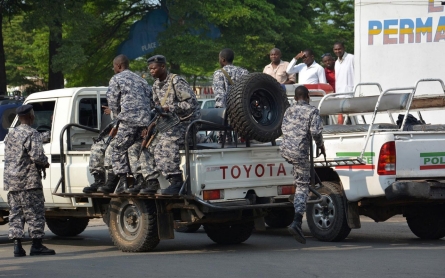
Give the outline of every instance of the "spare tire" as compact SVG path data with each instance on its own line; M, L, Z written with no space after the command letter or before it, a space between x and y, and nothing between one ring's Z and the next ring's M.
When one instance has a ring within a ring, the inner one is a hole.
M282 135L281 126L285 110L290 106L285 91L282 87L272 76L262 73L250 73L237 80L236 84L231 87L227 97L227 110L229 122L231 126L238 135L244 138L253 139L262 142L270 142Z

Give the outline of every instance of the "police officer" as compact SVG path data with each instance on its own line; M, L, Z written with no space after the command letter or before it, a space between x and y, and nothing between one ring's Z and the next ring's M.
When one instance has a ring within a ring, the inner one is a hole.
M311 136L323 155L325 152L322 133L323 127L322 122L318 109L309 104L309 91L305 86L300 86L295 89L295 101L292 106L287 109L285 113L282 125L283 139L280 149L282 157L288 162L293 164L294 185L296 186L294 199L295 217L293 222L288 228L289 231L299 243L305 244L306 240L301 229L302 219L304 213L306 209L306 203L308 198L310 178L310 169L309 150L312 143Z
M240 77L249 73L246 69L239 67L233 65L234 56L234 52L230 49L227 48L220 51L219 56L219 62L221 69L216 70L213 75L213 90L215 95L216 101L215 108L226 108L226 103L227 95L231 87ZM218 143L222 143L222 137L224 137L224 131L220 131L218 134ZM231 143L232 139L230 132L227 137L227 141Z
M140 131L150 123L150 108L151 90L146 80L129 70L129 59L124 55L118 55L113 61L113 66L115 74L110 80L107 95L107 102L113 114L119 122L118 130L114 140L116 141L112 151L112 162L113 172L119 176L119 182L125 190L128 188L127 183L127 175L131 173L128 155L128 150L140 136Z
M23 105L15 109L21 124L9 132L4 139L5 147L4 191L8 190L8 203L10 208L9 215L9 238L14 240L14 257L26 256L26 253L21 244L21 240L24 236L24 224L27 223L29 235L32 239L32 243L30 255L54 255L55 251L47 248L42 243L42 239L44 235L45 219L44 199L40 171L45 168L49 168L48 158L45 156L42 144L40 133L31 127L34 121L34 111L32 105Z
M153 85L153 105L162 106L163 111L175 113L180 118L181 122L168 130L157 134L148 149L148 152L144 150L144 159L141 160L147 170L148 186L147 190L139 193L154 194L159 186L158 178L161 172L168 179L170 183L169 187L160 192L165 195L177 195L183 183L182 171L180 168L180 158L179 149L185 144L185 132L188 125L193 121L200 117L200 106L192 89L186 81L182 77L169 73L166 68L166 58L161 55L155 55L147 60L150 73L156 80Z

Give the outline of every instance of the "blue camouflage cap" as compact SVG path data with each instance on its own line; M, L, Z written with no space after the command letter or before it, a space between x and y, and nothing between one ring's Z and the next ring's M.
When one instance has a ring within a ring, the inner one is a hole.
M25 115L29 113L33 110L33 106L28 104L27 105L23 105L17 108L16 110L16 114L19 115Z
M150 65L152 63L159 63L164 64L166 63L166 59L165 56L161 55L155 55L147 59L147 64Z

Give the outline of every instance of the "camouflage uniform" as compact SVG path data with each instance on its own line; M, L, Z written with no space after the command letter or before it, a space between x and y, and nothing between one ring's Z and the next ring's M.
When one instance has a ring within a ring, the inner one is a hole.
M148 150L145 148L140 160L141 165L145 177L149 179L157 179L160 173L166 177L174 175L182 174L180 167L180 158L179 151L180 147L184 145L185 133L187 126L193 121L200 117L200 106L193 91L187 82L181 77L168 74L164 82L157 79L153 85L153 105L160 105L164 98L168 90L170 84L172 81L171 90L165 103L169 107L169 111L176 114L183 119L179 124L168 130L162 133L158 133L155 138L151 143Z
M138 157L141 145L142 140L136 138L136 140L133 144L128 150L128 155L131 172L132 173L134 174L141 173L141 168L139 164ZM116 141L113 139L110 143L109 147L106 149L104 159L103 161L105 169L111 171L112 169L112 157L111 159L112 151L113 149Z
M107 94L107 101L112 112L120 122L117 134L114 139L116 142L111 154L113 171L117 175L121 175L130 173L128 154L128 150L138 138L141 127L148 126L150 119L150 109L151 89L146 81L136 74L127 69L116 74L111 78Z
M229 81L225 76L221 69L218 70L213 73L213 89L216 99L215 108L226 108L226 101L227 95L230 89L230 85ZM236 82L240 77L249 73L246 69L232 65L227 65L223 67L223 68L229 75L233 82Z
M299 100L286 110L282 124L283 140L280 148L282 157L286 159L289 163L293 164L294 183L296 187L294 202L295 212L303 215L306 209L306 203L308 198L310 179L310 170L309 149L313 139L318 147L323 146L323 138L322 133L323 127L321 118L319 114L319 110L309 104L305 101Z
M5 138L5 159L4 182L4 190L9 191L8 196L8 203L10 207L9 220L10 229L9 230L9 239L19 239L24 237L24 222L28 224L28 230L30 237L37 239L44 236L45 217L44 216L44 198L41 179L38 167L43 169L48 162L48 159L44 153L41 136L37 131L28 125L22 124L10 131Z

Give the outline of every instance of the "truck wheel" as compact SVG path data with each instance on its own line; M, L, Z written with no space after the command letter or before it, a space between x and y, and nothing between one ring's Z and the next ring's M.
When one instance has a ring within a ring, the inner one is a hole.
M270 210L269 214L264 218L265 222L269 227L276 228L283 228L289 226L293 221L295 213L295 211L292 207L288 209L276 209Z
M243 76L231 87L227 97L227 109L229 121L234 130L242 137L256 140L262 142L269 142L281 136L281 126L285 110L290 106L285 92L279 83L272 76L262 73L252 73Z
M201 226L201 224L191 224L193 225L185 226L180 228L176 228L175 230L176 232L185 233L193 233L197 231L198 231Z
M59 236L69 237L76 236L84 231L88 225L89 221L89 218L83 218L68 217L64 218L47 218L46 223L51 232Z
M411 231L418 237L422 239L426 239L430 240L439 239L445 237L445 218L440 215L428 214L430 215L426 215L418 216L420 215L413 216L409 216L405 219L407 219L407 223Z
M344 196L341 192L341 186L337 183L324 181L322 189L317 190L325 197L325 201L315 204L308 204L306 213L308 225L311 232L314 237L321 241L341 241L347 237L351 230L348 225L344 204Z
M216 243L221 244L238 244L243 242L247 240L251 236L254 225L252 221L249 222L233 224L205 224L204 229L207 235L210 239Z
M109 231L112 240L119 250L126 252L140 252L149 251L155 248L159 242L157 223L156 206L155 202L151 200L145 200L126 198L116 198L111 200L109 213L110 213Z

